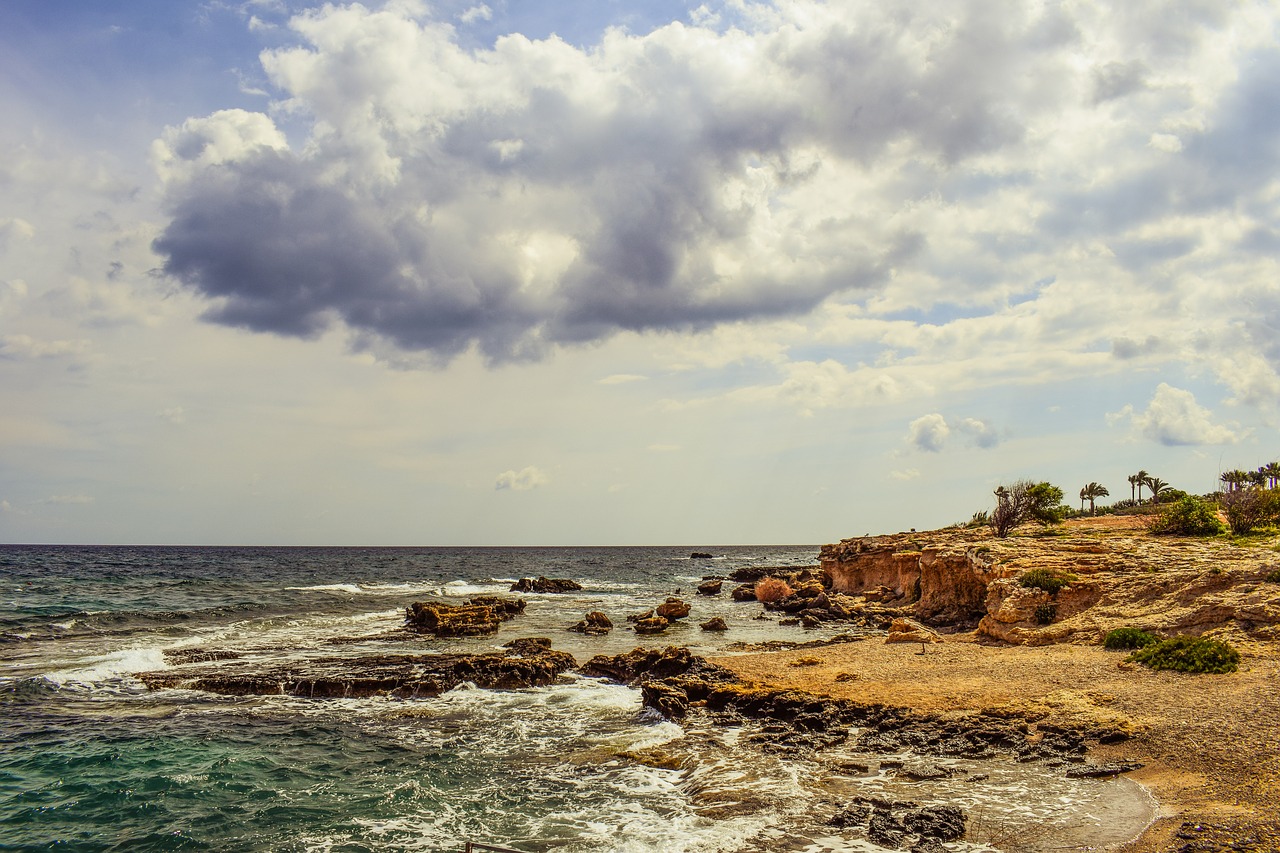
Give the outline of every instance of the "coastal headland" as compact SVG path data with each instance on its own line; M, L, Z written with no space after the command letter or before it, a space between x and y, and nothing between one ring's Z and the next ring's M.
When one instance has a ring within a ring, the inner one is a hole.
M1280 618L1280 557L1275 536L1236 541L1151 535L1142 515L1074 519L1054 528L1025 527L1006 539L994 539L985 528L957 528L846 540L824 548L821 557L827 583L847 594L874 598L873 607L914 617L938 630L940 643L886 643L882 638L716 659L742 680L768 689L804 691L863 706L883 705L941 718L1014 718L1078 730L1115 733L1089 745L1089 762L1142 764L1126 775L1150 789L1159 804L1156 819L1140 837L1121 849L1127 853L1280 850ZM1239 670L1226 675L1152 670L1127 660L1128 654L1102 648L1107 631L1131 626L1162 636L1208 636L1228 641L1241 655ZM1035 568L1070 581L1055 593L1021 585L1019 579Z

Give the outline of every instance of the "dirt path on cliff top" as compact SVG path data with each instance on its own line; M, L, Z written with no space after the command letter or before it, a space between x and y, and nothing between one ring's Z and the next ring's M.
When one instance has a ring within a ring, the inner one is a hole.
M1096 722L1127 727L1135 737L1124 743L1092 749L1092 761L1129 760L1146 764L1129 776L1150 788L1160 804L1160 817L1142 838L1124 848L1125 852L1234 850L1280 852L1280 671L1274 643L1252 643L1242 650L1241 671L1230 675L1196 675L1151 671L1124 661L1125 654L1082 645L1019 647L982 645L971 635L955 635L921 653L919 644L887 644L875 638L846 644L715 659L747 680L774 687L803 690L862 703L877 703L941 714L998 708L1068 722Z

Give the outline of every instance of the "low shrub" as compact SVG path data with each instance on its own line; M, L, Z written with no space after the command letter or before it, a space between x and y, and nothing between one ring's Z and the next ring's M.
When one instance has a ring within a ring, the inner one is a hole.
M1035 617L1037 624L1044 625L1050 624L1056 619L1057 613L1056 606L1051 603L1045 603L1036 608Z
M1157 534L1191 536L1211 536L1223 533L1227 530L1217 515L1217 508L1212 504L1194 496L1188 495L1167 506L1150 526L1151 533Z
M1129 656L1128 660L1134 661L1156 670L1172 670L1193 673L1216 673L1221 674L1235 672L1238 668L1240 657L1238 652L1226 642L1204 637L1179 636L1154 643L1138 650Z
M766 577L756 582L755 589L756 600L762 603L772 603L788 597L794 592L790 585L783 579L771 577Z
M1246 534L1280 520L1280 490L1251 487L1228 492L1222 495L1219 501L1224 510L1232 533L1237 535Z
M1276 583L1280 584L1280 568L1269 572L1264 578L1265 581L1272 583Z
M1059 574L1045 568L1036 568L1025 572L1019 579L1020 586L1027 588L1037 588L1048 592L1052 595L1069 585L1076 580L1076 576L1069 574Z
M1104 637L1104 647L1109 650L1129 650L1140 649L1158 642L1158 637L1148 632L1132 627L1125 627L1109 631Z

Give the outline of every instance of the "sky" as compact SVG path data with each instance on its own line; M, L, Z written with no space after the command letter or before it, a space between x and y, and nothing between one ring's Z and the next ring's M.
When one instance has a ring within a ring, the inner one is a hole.
M373 545L818 544L856 535L944 526L991 507L996 486L1021 478L1057 483L1070 501L1091 480L1119 499L1139 468L1193 493L1214 490L1220 473L1280 458L1280 11L1273 3L1223 0L825 2L541 0L341 2L8 0L0 6L0 539L3 543Z

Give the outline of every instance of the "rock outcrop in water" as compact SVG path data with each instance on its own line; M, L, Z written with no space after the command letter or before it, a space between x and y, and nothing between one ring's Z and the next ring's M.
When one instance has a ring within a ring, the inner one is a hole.
M509 591L524 593L565 593L583 590L582 585L570 579L557 579L540 576L536 579L522 578L511 586Z
M503 622L523 613L525 606L524 599L506 599L495 596L477 596L460 605L453 605L440 602L415 602L406 609L405 626L411 630L423 633L432 633L439 637L477 636L496 633Z
M509 642L501 653L422 655L389 655L314 659L261 663L241 659L210 667L184 667L138 674L138 678L150 689L192 689L228 695L288 695L313 698L358 697L388 695L403 698L432 698L466 682L488 689L518 689L551 684L576 664L571 654L552 650L549 638L528 638ZM208 659L217 660L216 649Z
M609 633L613 627L613 623L605 613L598 611L593 611L586 614L583 619L568 630L590 636L601 636Z

